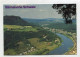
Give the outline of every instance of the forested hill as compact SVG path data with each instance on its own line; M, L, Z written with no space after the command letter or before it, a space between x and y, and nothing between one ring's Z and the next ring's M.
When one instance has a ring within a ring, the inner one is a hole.
M9 25L18 25L25 26L32 25L26 21L24 21L21 17L17 16L4 16L4 24Z

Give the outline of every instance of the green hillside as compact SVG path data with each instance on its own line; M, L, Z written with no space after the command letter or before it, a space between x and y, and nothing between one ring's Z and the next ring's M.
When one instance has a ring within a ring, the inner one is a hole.
M33 25L29 23L28 22L23 20L21 17L17 16L5 16L3 17L4 19L4 24L7 25L19 25L24 26Z
M3 54L7 55L11 55L22 54L46 54L46 52L48 52L53 49L54 49L59 46L61 42L59 37L55 35L55 34L50 32L38 27L27 26L13 25L4 25L4 49L5 53ZM55 40L56 40L58 39L58 40L56 43ZM48 48L45 48L46 47Z

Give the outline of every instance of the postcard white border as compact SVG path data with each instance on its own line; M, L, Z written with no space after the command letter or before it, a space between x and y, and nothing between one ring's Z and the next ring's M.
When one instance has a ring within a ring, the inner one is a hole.
M4 57L4 53L3 49L4 51L3 47L4 43L3 41L4 41L3 37L4 39L3 34L3 5L6 4L67 4L76 3L77 7L77 11L76 9L77 13L77 18L76 16L77 20L77 55L22 55L21 57L80 57L80 0L0 0L0 57ZM16 55L18 56L12 56L15 57L19 57L21 56ZM13 57L11 56L5 56L8 57Z

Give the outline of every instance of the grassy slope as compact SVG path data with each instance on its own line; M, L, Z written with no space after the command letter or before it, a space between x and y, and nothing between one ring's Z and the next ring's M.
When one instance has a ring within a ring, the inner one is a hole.
M39 42L40 39L38 38L30 38L32 39L28 39L31 43L33 45L37 47L35 48L41 49L45 48L50 50L54 49L57 45L55 44L51 45L53 44L47 44L51 42L42 41L44 42Z
M53 45L53 43L49 44L47 44L51 42L42 41L44 42L39 42L40 39L38 38L30 38L32 39L28 39L30 43L38 49L36 52L40 51L42 53L38 55L49 53L48 52L52 50L53 50L59 46L54 43ZM31 54L37 54L33 52L32 52ZM47 50L44 52L44 51L46 48Z
M7 29L14 31L32 31L37 32L37 29L32 27L33 26L25 26L13 25L4 25L4 28Z

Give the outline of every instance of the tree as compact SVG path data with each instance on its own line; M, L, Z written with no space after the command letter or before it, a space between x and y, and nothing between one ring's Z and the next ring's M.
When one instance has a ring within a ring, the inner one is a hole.
M76 4L53 4L52 8L57 10L58 14L62 14L62 15L65 20L66 24L72 23L72 19L71 21L73 15L76 15Z

